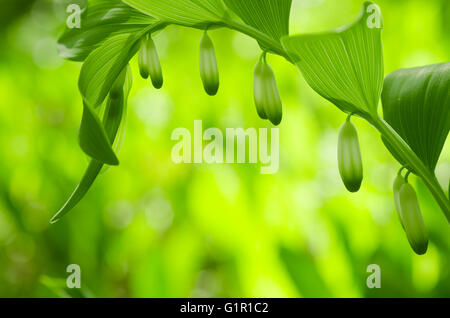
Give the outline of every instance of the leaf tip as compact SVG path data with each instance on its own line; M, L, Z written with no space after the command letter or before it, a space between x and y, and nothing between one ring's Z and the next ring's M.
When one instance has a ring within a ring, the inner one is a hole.
M49 223L52 225L58 223L60 219L59 214L59 212L53 216L50 220Z

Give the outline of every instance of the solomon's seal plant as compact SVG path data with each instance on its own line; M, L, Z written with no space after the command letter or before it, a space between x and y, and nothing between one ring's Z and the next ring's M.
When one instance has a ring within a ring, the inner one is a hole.
M67 59L84 62L80 74L78 86L83 98L83 116L79 131L79 145L92 160L79 185L60 211L51 220L56 222L76 205L86 193L104 165L118 165L117 148L118 133L126 110L126 101L131 85L131 73L127 64L139 52L140 74L145 78L150 76L155 87L160 88L163 82L160 63L152 35L170 24L198 29L204 32L200 47L200 73L206 92L213 96L219 87L217 63L212 41L206 32L215 28L229 28L252 37L259 43L262 53L254 71L254 93L257 112L262 119L269 119L275 126L281 122L282 106L273 71L267 63L267 54L280 55L297 67L312 89L335 105L349 116L340 133L338 157L340 172L345 185L351 191L358 191L362 180L362 165L356 128L350 121L350 116L362 118L378 130L385 145L402 167L394 184L394 204L409 242L416 254L426 253L428 239L415 191L408 182L408 176L412 173L422 180L440 207L446 218L450 222L450 202L436 178L435 168L450 128L450 63L445 63L395 71L384 78L382 39L383 20L380 9L375 3L364 2L359 18L355 22L333 31L317 34L289 35L290 0L93 0L78 2L83 9L81 29L67 29L59 40L60 54ZM384 116L380 115L379 104L381 98ZM402 171L407 171L404 178Z
M282 104L273 70L266 62L266 52L264 52L255 67L254 72L254 99L257 112L261 119L268 119L275 125L280 125L282 118Z
M424 223L416 193L412 186L408 182L409 171L403 179L400 171L394 183L394 197L396 209L400 219L402 226L406 233L409 243L415 252L420 255L426 252L428 245L428 234Z
M219 87L219 75L216 56L214 47L211 39L208 34L206 29L200 42L199 65L200 70L200 74L205 91L208 95L213 96L217 94Z
M397 213L397 215L403 229L405 228L402 219L400 212L401 205L400 202L400 192L401 188L405 183L405 179L402 175L401 173L404 169L405 168L401 168L398 173L398 174L395 179L393 185L393 194L395 209Z
M157 50L154 42L150 34L143 38L139 55L139 67L141 76L146 79L150 76L153 85L156 89L160 89L163 84L163 76L162 69Z
M356 128L350 120L351 114L340 128L338 143L338 165L340 174L344 184L348 191L352 192L356 192L360 189L363 177L363 169L359 141Z

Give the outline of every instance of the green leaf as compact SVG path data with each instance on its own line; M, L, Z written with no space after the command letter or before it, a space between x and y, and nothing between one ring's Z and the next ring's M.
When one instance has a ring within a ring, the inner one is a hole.
M356 113L367 118L377 115L377 109L382 88L384 72L382 42L381 36L383 25L381 13L378 6L370 2L364 2L359 18L352 24L327 33L282 37L282 43L291 58L301 71L309 85L319 94L333 103L346 113Z
M382 99L384 118L411 148L430 170L434 171L445 142L450 130L450 63L432 65L408 69L401 69L393 72L386 77L382 94ZM401 159L385 140L386 145L401 163Z
M124 2L139 11L154 17L160 20L168 23L200 28L204 28L211 24L217 23L221 22L226 13L226 10L222 0L139 0L124 0Z
M120 73L135 54L139 48L140 41L141 37L151 30L157 29L160 25L156 24L144 29L136 33L128 34L119 34L105 41L102 46L93 51L85 61L81 70L79 81L79 89L83 97L84 103L84 109L82 123L80 127L79 136L80 146L88 155L97 160L112 165L117 165L118 161L116 157L102 125L95 110L97 106L101 105Z
M130 34L121 34L114 36L107 40L98 48L91 53L84 63L81 70L78 85L83 98L90 106L94 108L102 103L109 92L113 84L120 73L139 49L140 42L140 38L149 31L150 26L138 32Z
M267 0L263 1L259 0L248 0L244 1L240 0L224 0L226 6L232 10L247 24L270 36L278 42L280 41L281 37L289 34L289 20L292 0Z
M104 131L106 132L108 140L110 140L111 144L115 141L119 129L123 123L123 119L126 112L127 100L129 92L131 88L132 81L131 71L128 66L127 76L123 90L123 93L116 99L108 99L103 119ZM56 223L76 206L86 194L99 174L103 167L103 163L94 159L90 163L81 181L65 204L51 220L50 223Z
M75 61L83 61L91 52L102 44L107 39L115 35L122 33L131 33L139 31L157 20L130 7L119 0L110 0L80 1L84 4L73 1L81 6L82 10L80 28L66 28L64 32L58 40L58 47L61 57Z
M95 112L88 104L84 103L83 114L79 132L79 142L80 146L85 153L91 157L103 163L111 165L118 165L119 162L113 150L109 139L103 126Z
M81 181L76 188L68 200L58 212L58 213L54 215L50 221L53 224L57 222L65 215L73 209L81 200L86 194L90 188L97 177L101 170L103 165L100 161L92 160L89 165L83 176Z

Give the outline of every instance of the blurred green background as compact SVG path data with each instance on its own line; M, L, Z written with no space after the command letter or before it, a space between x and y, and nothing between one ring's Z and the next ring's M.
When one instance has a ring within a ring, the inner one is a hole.
M177 165L171 162L171 132L179 126L192 130L195 119L202 119L205 127L272 127L259 119L253 104L252 86L253 68L261 52L254 40L228 30L210 31L216 47L221 75L221 86L218 96L211 98L204 93L198 71L198 46L202 31L171 26L155 37L164 68L165 86L158 92L148 82L138 77L137 62L133 60L134 84L130 99L126 134L120 155L121 165L102 174L84 200L59 223L50 226L49 219L65 201L80 179L88 161L76 142L82 108L76 82L81 64L62 60L57 55L56 40L63 28L66 12L61 0L1 0L0 9L0 297L48 297L77 295L64 288L67 264L81 265L82 296L102 297L450 297L450 246L449 225L426 189L417 179L413 178L430 236L429 253L419 257L412 252L394 210L391 189L393 179L399 167L381 143L378 133L364 121L355 119L360 136L365 172L364 182L360 193L348 194L340 180L336 161L337 133L346 116L311 90L294 67L275 55L267 58L275 71L284 104L284 118L280 128L280 171L274 175L260 175L259 165ZM385 20L384 45L386 74L396 69L449 61L450 49L450 2L446 0L412 0L398 1L378 0ZM291 34L324 31L353 21L360 10L361 0L293 0ZM447 188L450 172L450 146L448 141L436 170L443 187ZM370 263L381 266L381 289L368 289L366 268Z

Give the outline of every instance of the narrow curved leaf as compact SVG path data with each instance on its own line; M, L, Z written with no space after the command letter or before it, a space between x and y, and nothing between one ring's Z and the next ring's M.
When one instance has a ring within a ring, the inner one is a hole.
M245 23L270 36L278 42L280 41L281 37L289 34L289 22L292 0L267 0L263 1L259 0L248 0L244 1L240 0L224 0L226 6L236 13Z
M104 128L108 138L114 144L119 130L119 129L123 124L123 120L126 112L127 100L132 83L132 78L131 71L128 67L127 77L122 94L116 99L108 99L103 119ZM104 164L94 159L92 159L80 182L70 197L64 205L51 220L51 223L55 223L59 220L77 205L86 194L101 171Z
M125 4L120 0L101 0L89 1L83 0L78 4L82 10L80 24L80 28L66 28L64 32L58 40L58 47L61 57L75 61L84 61L90 53L99 46L107 39L120 33L130 33L137 32L156 21L155 19L136 10Z
M55 216L51 219L50 223L55 223L76 206L86 194L99 174L104 164L98 160L92 159L80 182L68 200ZM109 99L104 121L105 127L109 131L111 139L114 140L115 135L120 125L120 120L122 116L124 98L123 96L119 99L113 100Z
M57 222L65 215L73 209L81 200L85 196L87 192L90 188L101 170L103 165L100 161L92 160L89 165L81 181L76 188L68 200L64 205L58 212L58 213L54 215L50 221L52 224Z
M450 62L428 66L406 69L401 69L393 72L386 77L382 94L382 99L384 118L404 140L431 171L434 170L450 130ZM401 160L396 153L391 151L396 158ZM386 144L388 148L393 148Z
M143 13L147 14L167 23L189 26L198 27L202 28L207 26L212 23L221 22L226 13L226 10L222 0L138 0L124 0L125 3L138 10Z
M359 18L354 23L331 32L317 34L303 35L282 38L282 43L291 58L301 71L309 85L319 94L333 103L346 113L356 113L360 115L376 115L383 84L383 71L384 73L382 42L381 36L383 25L381 13L378 6L370 2L364 2Z

